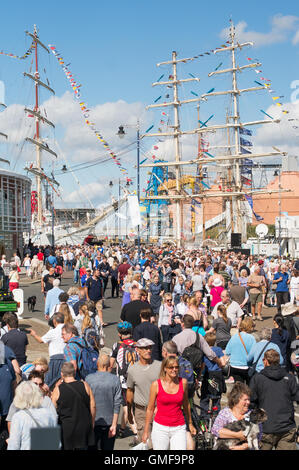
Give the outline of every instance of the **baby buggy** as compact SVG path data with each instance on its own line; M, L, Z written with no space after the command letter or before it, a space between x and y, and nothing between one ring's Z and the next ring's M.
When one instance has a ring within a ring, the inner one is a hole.
M293 341L292 340L290 347L291 355L290 360L292 365L293 371L295 375L298 384L299 382L299 340L297 339Z

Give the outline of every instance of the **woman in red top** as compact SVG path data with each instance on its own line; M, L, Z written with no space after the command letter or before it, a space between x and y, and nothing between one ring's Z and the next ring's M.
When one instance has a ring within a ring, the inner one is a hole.
M186 422L188 423L189 429L192 435L196 435L196 431L192 423L191 417L190 406L188 399L188 393L187 380L179 377L179 366L177 358L173 357L167 357L162 362L160 374L160 378L151 384L150 395L146 415L146 421L142 440L145 444L149 437L149 426L152 420L156 404L157 411L154 419L151 438L153 445L153 450L186 450L187 441ZM182 406L184 411L183 415Z

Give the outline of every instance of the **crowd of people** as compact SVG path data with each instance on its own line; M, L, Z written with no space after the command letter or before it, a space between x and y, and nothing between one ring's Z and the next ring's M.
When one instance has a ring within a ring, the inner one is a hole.
M33 247L25 246L23 260L16 254L11 263L11 272L17 272L24 265L28 276L41 279L41 291L44 297L44 315L50 330L41 337L31 328L30 335L38 342L49 346L49 360L41 359L29 364L26 357L27 335L18 328L18 317L11 312L3 315L0 346L0 376L1 429L4 443L10 449L30 449L30 429L37 426L60 427L62 449L90 449L113 450L116 438L123 438L129 431L133 434L132 447L141 444L153 450L194 450L198 431L191 412L194 402L198 398L201 419L208 419L211 409L216 410L212 431L216 441L228 439L238 440L230 449L250 449L250 441L244 433L226 428L229 423L249 418L253 409L263 408L268 418L260 427L258 447L262 449L295 449L297 438L295 407L299 399L298 373L299 367L299 262L285 257L248 256L240 253L202 249L178 249L170 245L161 246L142 245L140 253L135 246L105 244L97 246ZM121 297L119 319L110 353L105 348L105 328L109 325L104 322L103 311L108 298L107 289L111 290L110 298ZM263 314L270 306L275 308L272 329L263 325ZM62 273L71 271L73 284L66 292L61 287ZM9 289L14 290L16 279L9 274ZM224 397L229 405L223 408ZM2 268L7 263L3 256Z

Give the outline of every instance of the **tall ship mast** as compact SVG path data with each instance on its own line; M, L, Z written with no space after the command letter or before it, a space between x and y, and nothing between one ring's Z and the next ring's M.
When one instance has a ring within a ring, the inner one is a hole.
M41 86L52 94L55 94L54 90L47 84L40 80L38 55L40 48L50 54L49 50L39 39L36 25L34 25L34 32L32 33L26 31L26 34L32 38L33 42L35 62L35 70L34 74L24 72L24 76L28 78L34 82L35 92L35 101L33 109L25 108L25 113L35 118L35 133L33 137L28 137L24 140L34 145L36 149L36 159L35 164L25 168L28 171L35 175L36 185L36 204L34 204L32 214L32 221L35 228L42 228L43 224L44 204L42 183L46 180L54 184L58 185L53 176L51 178L44 173L42 162L42 154L45 152L56 158L57 154L49 148L48 144L43 140L41 130L41 124L50 126L55 129L54 124L41 114L39 106L39 90Z
M281 119L268 119L252 121L241 121L239 105L239 97L246 93L261 91L265 91L267 87L262 84L249 88L239 88L237 78L239 73L262 66L260 62L254 62L240 66L236 60L236 49L241 50L249 46L253 46L253 42L246 42L241 44L236 41L234 24L231 20L228 45L213 50L214 54L231 53L231 67L224 69L217 69L207 75L211 78L223 74L231 74L232 80L231 90L217 91L213 89L197 98L186 100L179 100L178 87L181 83L194 80L199 81L197 77L185 79L178 79L176 67L178 63L187 63L195 58L178 59L176 52L172 52L172 60L159 63L157 66L171 64L173 69L171 81L153 83L153 86L160 85L172 86L173 92L173 101L166 103L148 105L147 108L173 107L174 123L172 132L148 133L144 135L148 137L166 136L174 138L175 146L174 161L164 161L142 164L141 167L162 167L175 168L176 192L152 196L144 196L147 200L163 198L171 201L175 204L176 212L174 238L178 247L180 247L183 239L182 234L182 203L191 199L191 208L195 201L200 202L202 209L201 221L203 237L205 232L205 215L204 204L210 198L221 198L230 209L226 212L231 220L227 232L227 240L231 232L241 234L242 241L246 241L247 218L245 214L247 197L251 198L257 194L271 194L267 189L256 190L244 188L242 175L244 167L253 159L269 157L280 157L287 154L276 148L272 151L261 153L252 152L246 148L247 142L243 135L253 135L247 127L266 124L279 124ZM216 125L207 124L210 118L205 122L200 121L197 128L186 131L180 129L179 108L185 104L195 102L208 101L211 97L226 96L230 96L232 105L227 115L225 123ZM199 138L210 133L214 136L217 132L227 130L227 141L225 145L210 147L209 151L198 149L197 156L191 160L181 160L180 137L186 134L197 134ZM216 165L225 169L225 182L220 191L207 190L203 183L203 166ZM193 168L193 193L186 192L181 184L182 177L181 170L186 165ZM223 153L216 156L210 154L211 148L226 149ZM282 191L273 189L271 193Z

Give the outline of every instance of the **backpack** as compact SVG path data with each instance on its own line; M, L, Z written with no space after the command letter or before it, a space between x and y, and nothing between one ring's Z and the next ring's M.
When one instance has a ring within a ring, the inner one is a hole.
M179 369L179 377L184 378L187 380L188 386L188 397L192 399L195 389L195 375L191 364L188 360L181 356L178 357Z
M100 345L100 337L98 333L95 328L91 326L91 327L85 329L83 333L83 337L89 347L95 349L99 349Z
M199 336L199 335L196 331L196 339L195 343L185 348L182 354L182 357L188 360L191 364L195 373L198 374L200 371L203 359L203 353L200 347Z
M61 266L59 265L57 265L55 269L56 274L61 275L63 272L63 270Z
M118 361L118 365L119 367L118 371L118 375L123 376L126 380L127 378L127 373L129 366L134 364L139 361L139 357L135 347L136 347L136 343L134 341L132 344L128 344L123 341L119 341L119 353L121 350L122 354L122 361Z
M97 361L99 356L99 352L95 349L89 346L86 340L84 339L85 346L77 342L73 342L73 344L77 344L81 349L81 351L78 358L79 372L81 379L85 380L86 376L93 373L97 372Z

